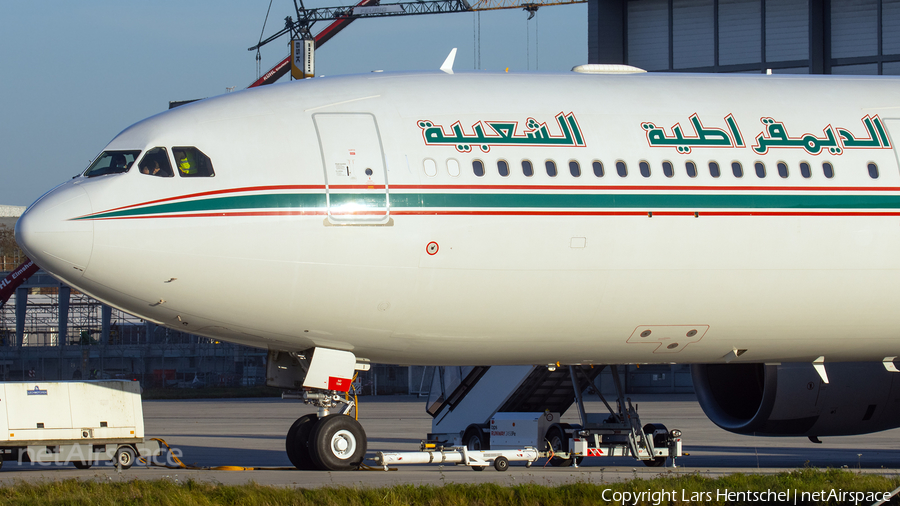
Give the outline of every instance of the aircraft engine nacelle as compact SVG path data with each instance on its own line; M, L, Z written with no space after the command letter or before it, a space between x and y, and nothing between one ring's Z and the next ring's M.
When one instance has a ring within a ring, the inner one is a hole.
M900 427L900 373L888 372L881 362L825 363L829 384L822 380L811 363L786 363L778 365L754 364L709 364L692 366L693 383L700 405L710 420L723 429L740 434L767 436L830 436L862 434Z

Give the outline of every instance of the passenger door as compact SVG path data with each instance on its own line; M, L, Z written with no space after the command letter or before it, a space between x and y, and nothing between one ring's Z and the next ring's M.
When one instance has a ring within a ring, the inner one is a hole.
M389 219L389 202L386 170L380 135L375 117L368 113L321 113L312 115L319 140L325 175L328 219L336 223L386 223Z

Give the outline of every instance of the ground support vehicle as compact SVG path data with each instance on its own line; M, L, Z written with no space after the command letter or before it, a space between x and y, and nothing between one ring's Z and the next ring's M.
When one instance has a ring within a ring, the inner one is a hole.
M71 463L83 470L97 463L108 462L122 469L129 469L138 458L155 456L161 453L158 441L145 439L139 382L134 381L112 380L91 381L33 382L0 382L0 463L14 461L19 463L64 464Z
M552 466L577 466L585 457L632 457L651 467L663 466L669 457L674 468L676 458L683 456L681 430L669 430L660 423L642 424L636 408L624 395L616 366L610 366L617 394L615 410L592 383L604 366L593 368L569 367L564 379L557 369L512 366L474 369L466 376L462 375L457 388L451 392L441 392L442 404L429 402L429 412L435 416L433 427L443 431L430 433L418 452L382 452L375 456L380 465L423 463L451 463L471 466L478 471L501 456L508 461L524 460L530 464L534 462L530 452L536 451L539 458L547 458ZM581 392L586 390L593 390L607 409L609 413L586 413ZM574 399L581 424L560 423L561 412L573 404ZM510 406L555 406L559 411L528 412L507 411ZM479 423L478 418L487 412L490 416L488 423ZM564 390L569 387L569 396Z

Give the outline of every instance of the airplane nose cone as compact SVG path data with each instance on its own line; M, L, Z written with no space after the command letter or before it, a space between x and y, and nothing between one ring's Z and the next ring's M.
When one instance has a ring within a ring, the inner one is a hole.
M93 223L88 220L80 221L74 219L92 213L90 198L83 189L74 185L67 185L52 191L35 203L18 219L15 229L16 240L27 256L45 270L64 279L76 279L81 277L89 262L93 246Z

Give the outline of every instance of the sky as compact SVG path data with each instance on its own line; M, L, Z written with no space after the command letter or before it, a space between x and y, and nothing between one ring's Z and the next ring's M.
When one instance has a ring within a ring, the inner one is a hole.
M39 2L9 1L0 3L0 205L26 206L55 186L81 172L116 134L137 121L168 109L168 101L209 97L226 93L228 87L245 88L258 77L256 53L246 50L258 42L270 0L175 1L155 0L149 2L100 0L81 2L48 0ZM323 75L438 69L453 47L458 48L454 70L475 70L475 13L457 13L357 20L316 51L316 74ZM480 70L520 72L533 71L566 71L587 61L587 4L543 7L530 22L523 10L486 11L480 14ZM295 14L292 0L272 0L264 36L273 34L284 26L284 18ZM260 72L264 73L289 53L287 38L282 38L261 48ZM355 4L353 0L306 0L307 8ZM328 23L314 24L312 33L319 33Z

